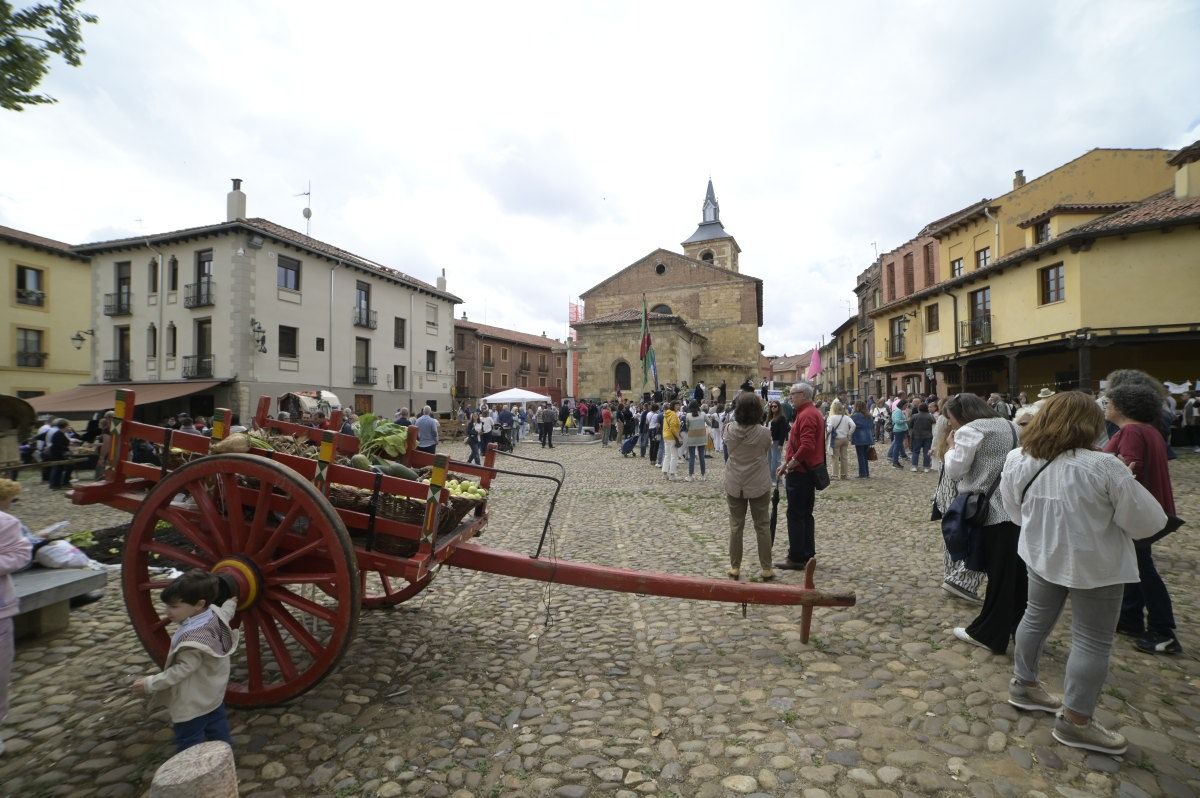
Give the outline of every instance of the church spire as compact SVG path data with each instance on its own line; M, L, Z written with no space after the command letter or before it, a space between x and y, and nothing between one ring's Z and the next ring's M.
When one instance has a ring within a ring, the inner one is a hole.
M715 222L720 224L719 213L719 205L716 198L711 178L708 180L707 191L702 210L702 224Z

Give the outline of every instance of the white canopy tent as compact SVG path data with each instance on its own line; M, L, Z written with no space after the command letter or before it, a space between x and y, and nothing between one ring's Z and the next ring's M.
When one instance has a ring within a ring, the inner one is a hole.
M524 405L530 402L553 402L550 396L515 387L484 397L484 401L488 404L520 404Z

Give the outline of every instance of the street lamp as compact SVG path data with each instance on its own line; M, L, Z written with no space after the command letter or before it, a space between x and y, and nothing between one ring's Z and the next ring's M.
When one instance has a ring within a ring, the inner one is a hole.
M72 343L75 349L80 350L82 347L85 341L84 335L95 337L95 329L87 329L89 330L76 331L74 335L69 339Z

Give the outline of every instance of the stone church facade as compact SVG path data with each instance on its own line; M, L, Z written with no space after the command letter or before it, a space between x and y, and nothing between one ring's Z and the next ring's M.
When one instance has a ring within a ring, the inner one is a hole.
M643 294L649 311L650 328L660 383L703 382L710 387L726 380L729 396L748 377L757 384L760 349L758 331L762 324L762 280L739 273L740 246L721 224L716 196L709 180L700 226L682 245L684 254L658 248L580 295L584 302L584 317L575 324L580 351L580 390L583 398L609 398L619 387L623 395L636 397L653 388L652 374L643 390L642 365L639 357Z

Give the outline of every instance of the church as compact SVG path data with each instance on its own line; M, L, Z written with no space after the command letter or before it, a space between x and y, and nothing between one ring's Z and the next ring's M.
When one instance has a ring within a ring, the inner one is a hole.
M760 349L758 331L763 322L763 281L739 272L740 248L734 237L724 229L713 185L709 179L699 227L682 243L683 255L662 248L653 251L579 295L584 303L583 317L574 323L580 355L579 385L582 398L608 398L620 389L623 395L636 397L654 389L654 375L648 375L644 385L640 353L643 295L649 310L649 329L655 354L659 382L716 385L725 379L730 397L747 377L757 386Z

